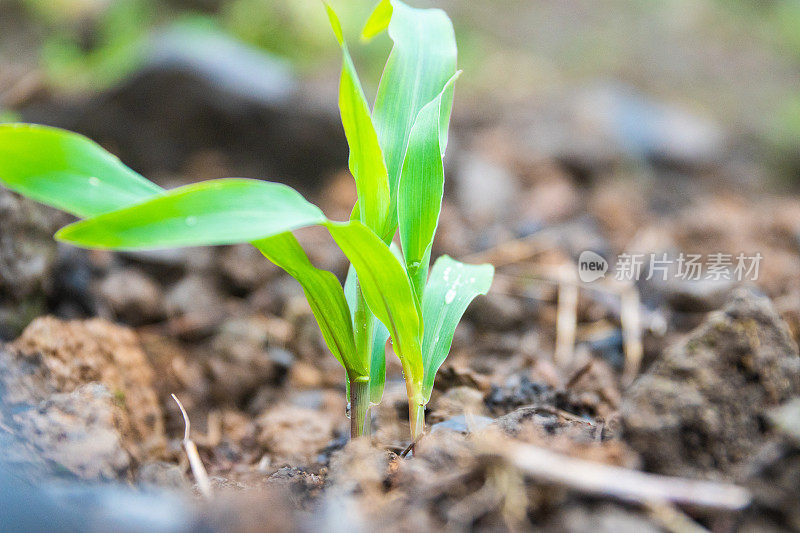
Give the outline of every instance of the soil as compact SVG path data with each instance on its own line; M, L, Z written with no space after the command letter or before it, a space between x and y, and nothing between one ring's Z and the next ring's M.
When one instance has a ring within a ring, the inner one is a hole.
M458 329L452 354L439 376L426 418L430 428L409 454L404 388L393 362L383 403L373 409L374 438L348 442L341 375L329 359L300 294L273 272L266 283L277 290L265 306L214 289L202 297L236 313L209 311L201 297L175 297L177 291L200 291L219 274L211 266L199 285L196 274L177 274L171 289L161 290L164 280L148 275L148 260L92 257L93 270L110 269L108 276L131 276L132 285L144 279L160 289L136 294L155 294L165 314L153 314L133 329L101 319L38 318L0 351L4 412L2 428L17 454L13 465L44 484L60 478L121 483L181 495L189 502L182 520L215 530L236 531L321 527L332 522L390 530L469 529L515 529L633 531L670 529L670 519L653 502L628 500L524 471L512 459L515 444L544 448L572 458L639 471L732 483L749 490L750 504L742 508L684 505L668 508L682 518L715 530L749 530L769 524L776 530L798 527L796 480L800 474L800 426L792 398L800 397L800 358L792 331L768 297L752 287L729 291L719 310L709 312L689 333L672 327L666 335L648 334L647 366L630 386L624 388L618 359L603 341L579 343L572 366L562 369L546 354L554 301L544 296L534 308L526 298L489 295ZM202 504L181 446L184 425L171 395L175 392L189 410L194 440L211 477L214 497L210 505ZM486 305L502 307L510 300L515 304L503 311L515 319L480 323ZM603 307L601 301L583 301L579 313L581 328ZM106 282L90 283L95 299L102 300ZM604 327L614 330L614 311L605 310ZM132 307L114 307L121 322Z

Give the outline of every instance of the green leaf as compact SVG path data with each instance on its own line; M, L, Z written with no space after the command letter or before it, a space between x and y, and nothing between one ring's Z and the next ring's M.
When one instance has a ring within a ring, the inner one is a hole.
M468 265L455 260L446 255L440 257L433 266L425 292L422 305L425 328L423 343L424 367L424 377L423 392L426 404L430 398L434 383L436 373L448 355L456 327L471 301L477 296L488 292L494 275L493 265Z
M227 244L252 241L306 226L322 223L327 221L321 211L294 190L286 185L242 178L227 178L207 181L170 190L162 195L132 206L74 223L61 229L56 235L57 239L84 247L128 250Z
M164 191L124 165L114 156L86 137L62 129L30 124L1 124L0 129L0 183L12 190L40 202L82 217L92 216L115 210L141 201Z
M381 0L376 6L366 22L361 34L361 39L367 41L386 30L391 20L393 10L391 0Z
M343 61L339 92L339 105L343 127L350 148L349 167L355 181L359 199L360 219L366 226L382 235L388 222L390 199L388 176L383 156L367 102L344 38L339 20L332 8L326 2L325 6L335 35L343 53Z
M452 100L453 84L460 73L456 73L433 100L424 106L418 115L409 135L409 140L398 187L398 217L401 243L409 276L415 284L415 291L420 297L425 282L431 247L438 222L444 188L444 170L442 161L441 138L441 131L440 127L444 100Z
M452 24L444 11L437 9L419 9L410 7L397 0L390 0L393 8L388 30L394 44L382 75L373 111L373 119L388 170L390 190L393 202L396 201L397 186L410 132L416 118L422 107L436 97L456 71L457 48ZM452 104L446 96L441 107L448 112Z
M268 259L283 269L298 281L302 287L328 347L332 353L347 371L349 375L360 376L370 375L369 361L360 359L355 347L353 331L349 308L342 288L336 276L331 272L314 267L292 233L286 232L251 243Z
M394 349L401 361L406 380L413 388L421 389L423 373L423 365L419 335L421 326L409 280L403 267L383 241L373 232L357 220L346 223L327 223L329 232L355 268L364 296L370 308L377 318L386 326L392 337Z

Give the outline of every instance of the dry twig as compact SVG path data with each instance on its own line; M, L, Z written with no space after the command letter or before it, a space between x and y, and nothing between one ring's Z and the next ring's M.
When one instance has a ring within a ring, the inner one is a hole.
M182 443L188 458L191 469L201 493L206 499L210 499L211 495L211 485L205 468L199 455L196 445L190 438L190 421L188 415L183 406L175 394L171 394L172 397L178 405L183 417L185 425L185 431Z
M563 455L532 445L515 443L508 446L503 454L507 460L527 474L540 480L560 485L589 494L605 496L643 505L651 505L666 502L720 510L734 511L742 509L750 502L751 496L745 488L731 484L651 474L616 466L588 461Z
M623 337L623 347L625 359L625 364L621 380L623 387L629 386L638 375L641 365L643 354L639 293L635 286L631 285L621 290L621 300L620 319Z
M700 525L691 518L671 504L662 502L649 504L645 506L649 515L662 527L667 531L671 533L709 533L709 530Z
M573 363L577 323L578 301L579 290L576 279L574 266L570 264L564 264L559 270L558 303L557 309L556 342L554 358L557 366L562 369L570 368Z

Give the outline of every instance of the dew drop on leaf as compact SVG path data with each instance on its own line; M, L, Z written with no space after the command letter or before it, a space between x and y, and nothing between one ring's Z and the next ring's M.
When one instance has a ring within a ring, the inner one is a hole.
M451 304L455 298L456 296L456 292L454 289L450 289L445 295L445 304Z
M88 181L90 185L96 187L100 185L100 179L94 176L90 176L92 177L89 177Z
M185 222L187 226L195 226L197 223L197 217L195 216L190 216L186 217Z

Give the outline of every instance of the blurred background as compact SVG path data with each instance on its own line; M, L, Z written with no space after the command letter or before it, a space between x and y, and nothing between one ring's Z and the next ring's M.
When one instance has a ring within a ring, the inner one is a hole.
M544 154L580 151L583 144L594 142L596 152L605 149L581 123L607 120L606 130L632 156L649 155L659 146L698 163L723 155L763 168L741 171L757 181L791 183L798 173L797 141L800 134L800 97L797 92L800 51L800 5L795 0L670 1L547 2L527 1L467 2L449 1L418 3L444 8L453 19L459 40L460 66L465 72L459 83L459 116L503 125L511 117L527 116L545 131L531 137L558 137L565 146L531 146ZM163 121L190 120L176 109L175 93L143 93L151 85L136 85L130 80L159 68L162 78L181 72L202 78L211 89L238 91L238 96L265 105L299 91L318 93L322 107L328 107L338 71L338 55L317 0L278 2L263 0L2 0L0 43L2 118L9 120L47 102L52 114L128 86L141 100L128 93L118 112L130 112L143 102L173 110ZM373 94L390 42L384 35L368 46L353 46L367 94ZM372 2L354 1L337 4L353 44ZM158 125L120 120L119 133L133 139L154 134ZM103 108L84 121L104 121ZM43 121L69 118L41 115ZM264 52L264 60L255 59L254 51ZM234 139L227 139L234 151L238 147ZM559 144L539 139L538 144Z
M594 250L612 263L619 253L740 253L764 255L754 294L736 301L730 316L755 316L769 351L791 360L800 325L800 0L418 0L413 5L446 9L456 28L460 66L446 165L445 199L433 255L445 253L469 262L491 261L498 271L491 293L473 304L458 331L428 411L428 421L463 429L465 412L485 417L511 417L518 407L547 404L559 415L537 414L528 441L593 460L663 473L752 482L762 471L746 479L732 470L764 443L766 408L800 392L797 376L758 388L742 365L724 363L735 348L717 347L708 363L721 383L699 385L709 410L679 412L687 421L673 435L648 408L652 382L631 393L634 377L646 378L670 347L696 361L679 339L727 301L736 280L644 280L623 287L600 283L575 289L575 264L582 250ZM326 350L299 286L247 245L119 254L70 248L53 242L52 233L71 218L0 189L0 341L0 362L13 369L47 366L51 358L92 362L94 379L77 370L66 380L34 387L25 397L31 406L65 393L17 434L36 447L30 465L42 457L59 463L55 474L43 466L35 475L121 481L190 490L180 444L184 421L169 395L177 392L191 415L204 461L220 487L287 486L296 492L282 508L326 506L320 487L336 486L360 468L331 465L331 456L346 443L343 372ZM168 187L205 179L238 176L289 182L336 219L346 219L356 197L336 103L341 57L319 0L0 0L0 122L23 121L62 127L87 135L151 180ZM549 506L529 483L530 502L512 519L505 502L485 511L506 524L548 523L555 529L631 511L623 506L598 509L571 493ZM369 101L373 98L392 41L384 34L365 44L357 40L373 0L334 0ZM404 390L398 362L391 357L385 402L376 411L376 439L392 451L404 449ZM314 263L344 277L348 265L323 231L297 232ZM463 505L447 515L445 502L409 499L409 505L433 523L481 524ZM126 411L117 444L96 450L97 430L115 432L80 410L82 405ZM796 474L783 501L763 503L798 527ZM710 430L697 412L736 412L742 401L753 409ZM652 434L619 421L620 411L654 421ZM627 530L643 531L659 520L637 509ZM486 479L486 466L470 454L452 460ZM114 399L86 398L86 383L100 381ZM684 360L662 393L682 390ZM153 502L128 501L141 520ZM460 502L471 485L442 488ZM431 462L429 472L450 472L450 463ZM414 471L404 479L423 484L425 474ZM52 409L65 409L75 419L67 423ZM770 468L784 469L780 454ZM58 445L74 442L71 455ZM106 321L61 322L92 317Z

